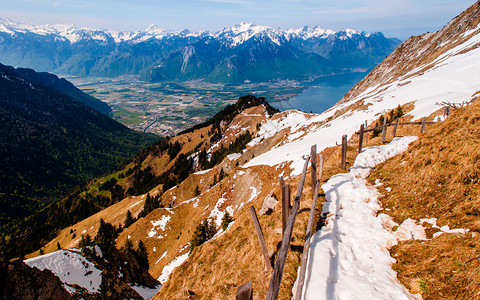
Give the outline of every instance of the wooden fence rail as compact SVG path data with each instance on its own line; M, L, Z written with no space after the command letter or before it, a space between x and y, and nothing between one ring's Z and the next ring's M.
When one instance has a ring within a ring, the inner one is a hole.
M324 159L323 155L320 156L320 167L318 176L317 174L317 162L316 145L312 145L310 156L307 156L293 204L293 206L290 205L290 188L289 184L285 184L283 177L279 177L282 194L282 239L277 258L274 265L272 274L266 297L267 300L276 300L278 297L280 285L293 231L294 224L300 207L300 202L309 162L311 159L311 173L312 189L314 189L314 193L306 232L300 272L297 281L297 288L294 297L295 300L300 300L303 290L311 237L318 193L322 176ZM361 125L359 131L355 133L359 135L359 143L358 152L362 152L364 134L374 130L382 129L382 144L385 140L386 136L386 130L388 126L394 126L393 135L395 137L398 125L421 125L421 133L425 131L426 124L434 124L437 122L427 122L425 116L420 122L405 122L399 123L397 119L394 123L386 124L386 117L384 120L384 124L370 129L365 129L367 123ZM257 215L253 206L251 206L250 211L264 259L266 270L272 270L271 262L267 250L262 230ZM252 295L252 288L251 281L239 287L237 294L237 299L251 299ZM342 140L341 168L346 169L347 135L343 135Z
M283 235L281 246L275 264L272 276L270 282L266 297L267 300L276 300L278 297L281 279L283 275L283 272L290 244L293 228L300 204L300 200L302 193L309 161L311 157L307 156L304 167L295 198L292 210L292 212L289 216L286 229Z
M310 243L315 215L317 199L323 171L323 165L324 159L323 154L320 157L320 165L319 169L318 180L316 181L313 198L309 217L305 239L303 252L302 257L300 273L297 277L297 288L294 299L296 300L300 300L302 294L304 283L307 264L308 260Z
M269 256L264 238L263 232L260 225L254 206L250 206L250 211L251 215L259 242L262 251L263 257L264 255L265 269L267 270L271 270L272 268Z
M419 122L411 122L393 123L389 123L384 126L390 127L388 126L403 125L422 125L422 121L417 121ZM383 129L384 125L369 129L365 129L364 132L365 133L379 129ZM430 121L426 121L425 124L429 124L429 125L437 123L437 122ZM355 133L360 135L360 131L359 131Z

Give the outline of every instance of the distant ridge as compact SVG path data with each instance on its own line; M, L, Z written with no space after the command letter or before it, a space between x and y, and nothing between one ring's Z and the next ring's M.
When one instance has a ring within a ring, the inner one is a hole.
M112 110L107 104L91 96L86 94L77 88L71 83L65 79L57 77L56 75L45 72L36 72L35 70L31 69L20 68L16 69L10 66L5 66L0 63L0 71L6 74L11 74L19 77L31 82L31 83L50 87L87 105L99 112L110 116Z
M387 38L381 33L369 33L348 29L334 31L317 26L283 30L270 27L244 23L223 29L213 33L207 31L195 32L166 30L155 25L149 26L146 30L131 32L117 32L84 28L74 25L27 25L0 18L0 62L6 64L62 74L109 77L127 74L141 75L144 80L154 81L173 80L203 80L222 83L265 82L273 80L310 80L321 75L351 72L373 68L395 49L400 40Z

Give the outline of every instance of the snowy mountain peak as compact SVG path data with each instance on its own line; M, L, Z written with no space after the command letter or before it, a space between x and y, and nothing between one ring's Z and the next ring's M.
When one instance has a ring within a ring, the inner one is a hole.
M15 22L6 18L0 18L0 32L4 32L12 35L16 33L32 33L40 35L56 35L60 38L75 43L85 40L96 40L102 42L112 39L117 43L124 42L136 44L153 38L159 40L169 36L193 37L206 36L224 40L232 47L238 46L248 40L255 36L265 36L278 45L282 44L282 39L289 40L293 38L305 39L316 38L326 38L332 35L337 35L342 39L350 38L355 35L364 34L352 29L344 29L340 31L325 29L320 26L309 27L305 26L300 28L283 30L261 25L244 22L231 27L226 27L214 33L206 31L192 32L187 29L180 31L176 31L168 30L155 24L149 25L144 31L128 31L120 32L109 30L91 29L72 24L38 25L34 25ZM371 36L366 33L366 37Z
M277 31L268 26L256 25L249 23L244 22L231 27L225 27L220 31L214 34L214 37L224 38L230 41L232 47L239 45L257 35L266 34L271 40L277 44L280 44L278 37L283 34L279 31Z
M151 24L146 28L144 32L147 33L154 35L161 34L163 34L167 31L163 28L158 26L159 25Z

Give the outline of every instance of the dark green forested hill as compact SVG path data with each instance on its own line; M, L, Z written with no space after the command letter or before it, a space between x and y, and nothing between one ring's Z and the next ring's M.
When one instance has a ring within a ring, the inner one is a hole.
M36 72L35 70L26 68L15 68L1 64L0 65L0 70L3 74L17 77L28 81L35 85L47 86L52 88L83 103L100 112L107 115L111 115L112 111L110 107L105 103L83 92L77 88L71 83L64 78L60 78L53 74L44 72Z
M131 130L101 113L67 95L63 90L65 83L57 90L54 82L47 84L42 82L46 75L38 76L32 72L21 70L24 74L17 74L14 69L0 65L0 225L28 216L33 211L54 199L65 194L74 187L94 177L116 169L122 163L131 158L144 147L158 140L157 136L144 134ZM32 81L28 80L28 76L36 78Z

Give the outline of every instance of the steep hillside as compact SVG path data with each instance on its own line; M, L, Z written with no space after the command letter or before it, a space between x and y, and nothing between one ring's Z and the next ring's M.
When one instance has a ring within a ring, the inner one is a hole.
M35 213L50 203L65 195L77 185L82 184L96 176L110 172L132 157L141 149L157 140L156 136L139 133L129 129L105 115L98 112L47 84L37 83L46 78L57 78L52 75L39 75L27 70L20 70L18 73L28 72L28 76L19 76L14 69L1 66L0 71L0 179L0 201L2 208L0 215L1 239L9 239L10 234L18 228L18 222ZM35 78L33 82L27 81L29 77Z
M215 32L168 31L153 25L143 31L118 33L104 30L94 30L72 25L27 25L0 18L0 53L3 63L46 71L79 76L107 76L112 77L127 74L142 75L144 79L153 81L172 80L196 80L201 79L213 82L234 83L242 83L246 80L263 82L281 79L304 80L327 74L353 72L359 69L369 69L375 66L399 44L399 40L386 38L380 33L368 33L347 29L339 31L326 30L319 27L282 30L269 27L244 23Z
M277 111L262 98L256 98L252 96L246 96L240 98L236 104L228 106L204 124L198 125L189 131L170 139L161 139L156 143L140 151L133 159L122 166L114 173L94 180L85 185L74 190L64 198L45 207L44 203L32 202L24 203L15 195L5 194L5 207L9 209L2 215L9 224L5 225L0 236L0 249L9 257L21 256L43 246L46 242L55 237L60 229L76 223L129 196L140 195L159 185L162 192L180 183L196 170L206 169L219 163L229 154L240 151L251 138L251 134L238 128L231 137L231 141L227 139L219 142L233 118L249 107L262 105L267 112L263 115ZM14 222L20 215L22 218L21 222ZM123 137L128 139L128 134Z
M480 241L478 234L480 230L480 214L479 210L480 188L478 184L480 173L480 155L479 138L480 102L476 101L469 106L458 110L444 122L434 126L405 153L379 166L370 177L372 182L378 180L385 185L382 200L385 210L400 224L409 218L426 227L428 240L421 240L401 243L393 249L392 253L397 260L395 268L398 272L399 279L413 292L421 293L424 299L436 299L440 295L446 299L472 299L477 297L480 291L478 270L480 264L478 260Z
M428 97L434 96L438 102L444 101L459 102L469 99L478 89L479 76L468 71L479 66L474 61L478 51L480 26L480 2L478 2L450 22L440 31L413 37L404 42L368 75L346 94L340 102L343 103L363 101L367 102L384 100L393 101L412 101L429 101Z
M0 284L0 292L3 299L39 299L42 297L54 299L73 299L63 287L61 281L50 270L39 270L28 266L24 263L20 261L10 262L3 257L0 257L0 273L2 277L2 280Z
M31 69L24 69L20 68L16 69L12 67L7 67L0 64L0 67L3 73L8 74L8 73L22 78L36 85L41 85L50 87L90 107L103 114L110 115L112 111L110 107L105 103L91 96L86 94L77 88L70 82L63 78L58 78L56 75L48 73L38 73Z
M478 24L479 2L453 21L438 34L449 36L440 46L446 50L426 55L432 64L418 64L416 58L389 65L391 69L410 69L407 81L404 76L394 77L386 83L365 80L356 88L363 91L357 94L353 91L340 103L320 115L310 114L292 110L271 115L263 102L223 119L183 132L162 145L158 144L141 153L125 170L130 179L119 183L131 187L137 196L127 198L108 211L101 212L82 222L66 228L42 250L53 251L57 242L70 248L80 241L73 233L94 235L99 218L105 217L116 226L126 223L128 211L136 220L123 229L116 241L118 247L131 242L135 245L142 241L147 248L151 274L164 285L154 299L180 299L193 298L224 299L232 296L240 285L251 279L255 298L265 298L271 272L264 268L263 258L254 231L248 207L252 204L258 213L271 261L278 255L282 235L279 176L292 185L292 194L295 192L304 163L312 145L325 155L325 167L323 181L338 173L347 172L339 167L340 153L339 144L344 134L349 138L347 167L351 166L357 153L358 139L355 133L365 121L370 129L385 116L390 117L400 104L404 114L402 120L418 120L423 117L439 122L443 120L443 101L460 103L474 101L480 93L480 79L477 74L480 62L480 50L476 46L480 36L480 26L464 28L465 24ZM365 197L367 205L378 207L375 196L384 192L382 181L389 183L400 176L399 185L391 184L391 194L405 195L405 204L391 204L387 197L384 203L400 225L396 225L386 216L368 216L381 219L379 225L386 234L398 236L403 232L403 243L393 250L399 262L392 267L399 272L400 280L414 293L422 292L425 297L435 297L450 290L465 298L476 296L478 280L474 280L477 270L476 235L441 235L429 241L421 242L416 230L424 230L410 221L401 224L406 217L425 218L437 217L440 225L449 225L438 230L447 233L464 233L477 227L475 211L477 170L475 149L477 112L473 110L459 117L453 115L443 124L427 125L427 133L422 136L418 125L398 126L397 135L421 135L420 139L402 158L396 158L395 168L382 167L371 179L382 179L375 186L365 187L374 197ZM301 255L312 192L311 184L307 178L280 289L279 299L291 299ZM434 185L445 185L450 182L436 173L447 175L453 185L442 194L448 198L444 206L439 197L432 203L428 198L434 198ZM339 252L326 246L328 263L338 264L340 257L348 257L347 261L355 260L351 251ZM315 222L318 230L334 215L341 219L341 212L320 216L324 197L321 193ZM466 241L458 260L449 255L454 242ZM370 74L369 78L382 77L387 70L388 60ZM381 144L380 138L368 133L365 142L369 147ZM407 182L405 174L414 173L419 170L415 184ZM390 273L394 259L386 254L384 261ZM345 276L359 276L369 278L367 272L352 275L344 264ZM347 287L334 295L351 295ZM408 49L404 48L395 55L408 56ZM423 247L418 255L407 247ZM425 269L414 269L417 257L423 261L418 265ZM415 194L407 196L400 190L410 191L410 184ZM419 204L415 203L418 194L425 196ZM393 242L379 249L386 253ZM470 276L460 275L463 269L470 271ZM438 151L438 163L430 156ZM461 162L471 166L460 171ZM428 141L436 132L440 139ZM441 273L444 266L450 266L449 272ZM439 257L432 257L429 253L444 253ZM411 271L422 276L411 279ZM432 286L436 280L444 289ZM333 281L338 271L327 278ZM357 231L351 230L345 234L355 235ZM424 67L424 71L419 73L413 70ZM392 130L390 126L387 141L391 138ZM465 200L461 203L455 202L458 197ZM437 265L436 269L428 269L431 264ZM464 131L460 125L468 122ZM174 173L162 173L169 168ZM376 147L367 151L376 153ZM376 239L372 235L363 239ZM452 239L450 244L441 241ZM430 146L429 153L423 145ZM389 177L395 171L397 176Z
M57 196L67 191L83 181L111 170L132 156L139 150L156 139L153 135L144 135L133 131L97 112L53 87L54 84L46 84L42 82L56 79L55 75L38 74L31 70L18 70L0 65L1 119L2 168L1 166L2 187L1 192L25 196L48 197Z

